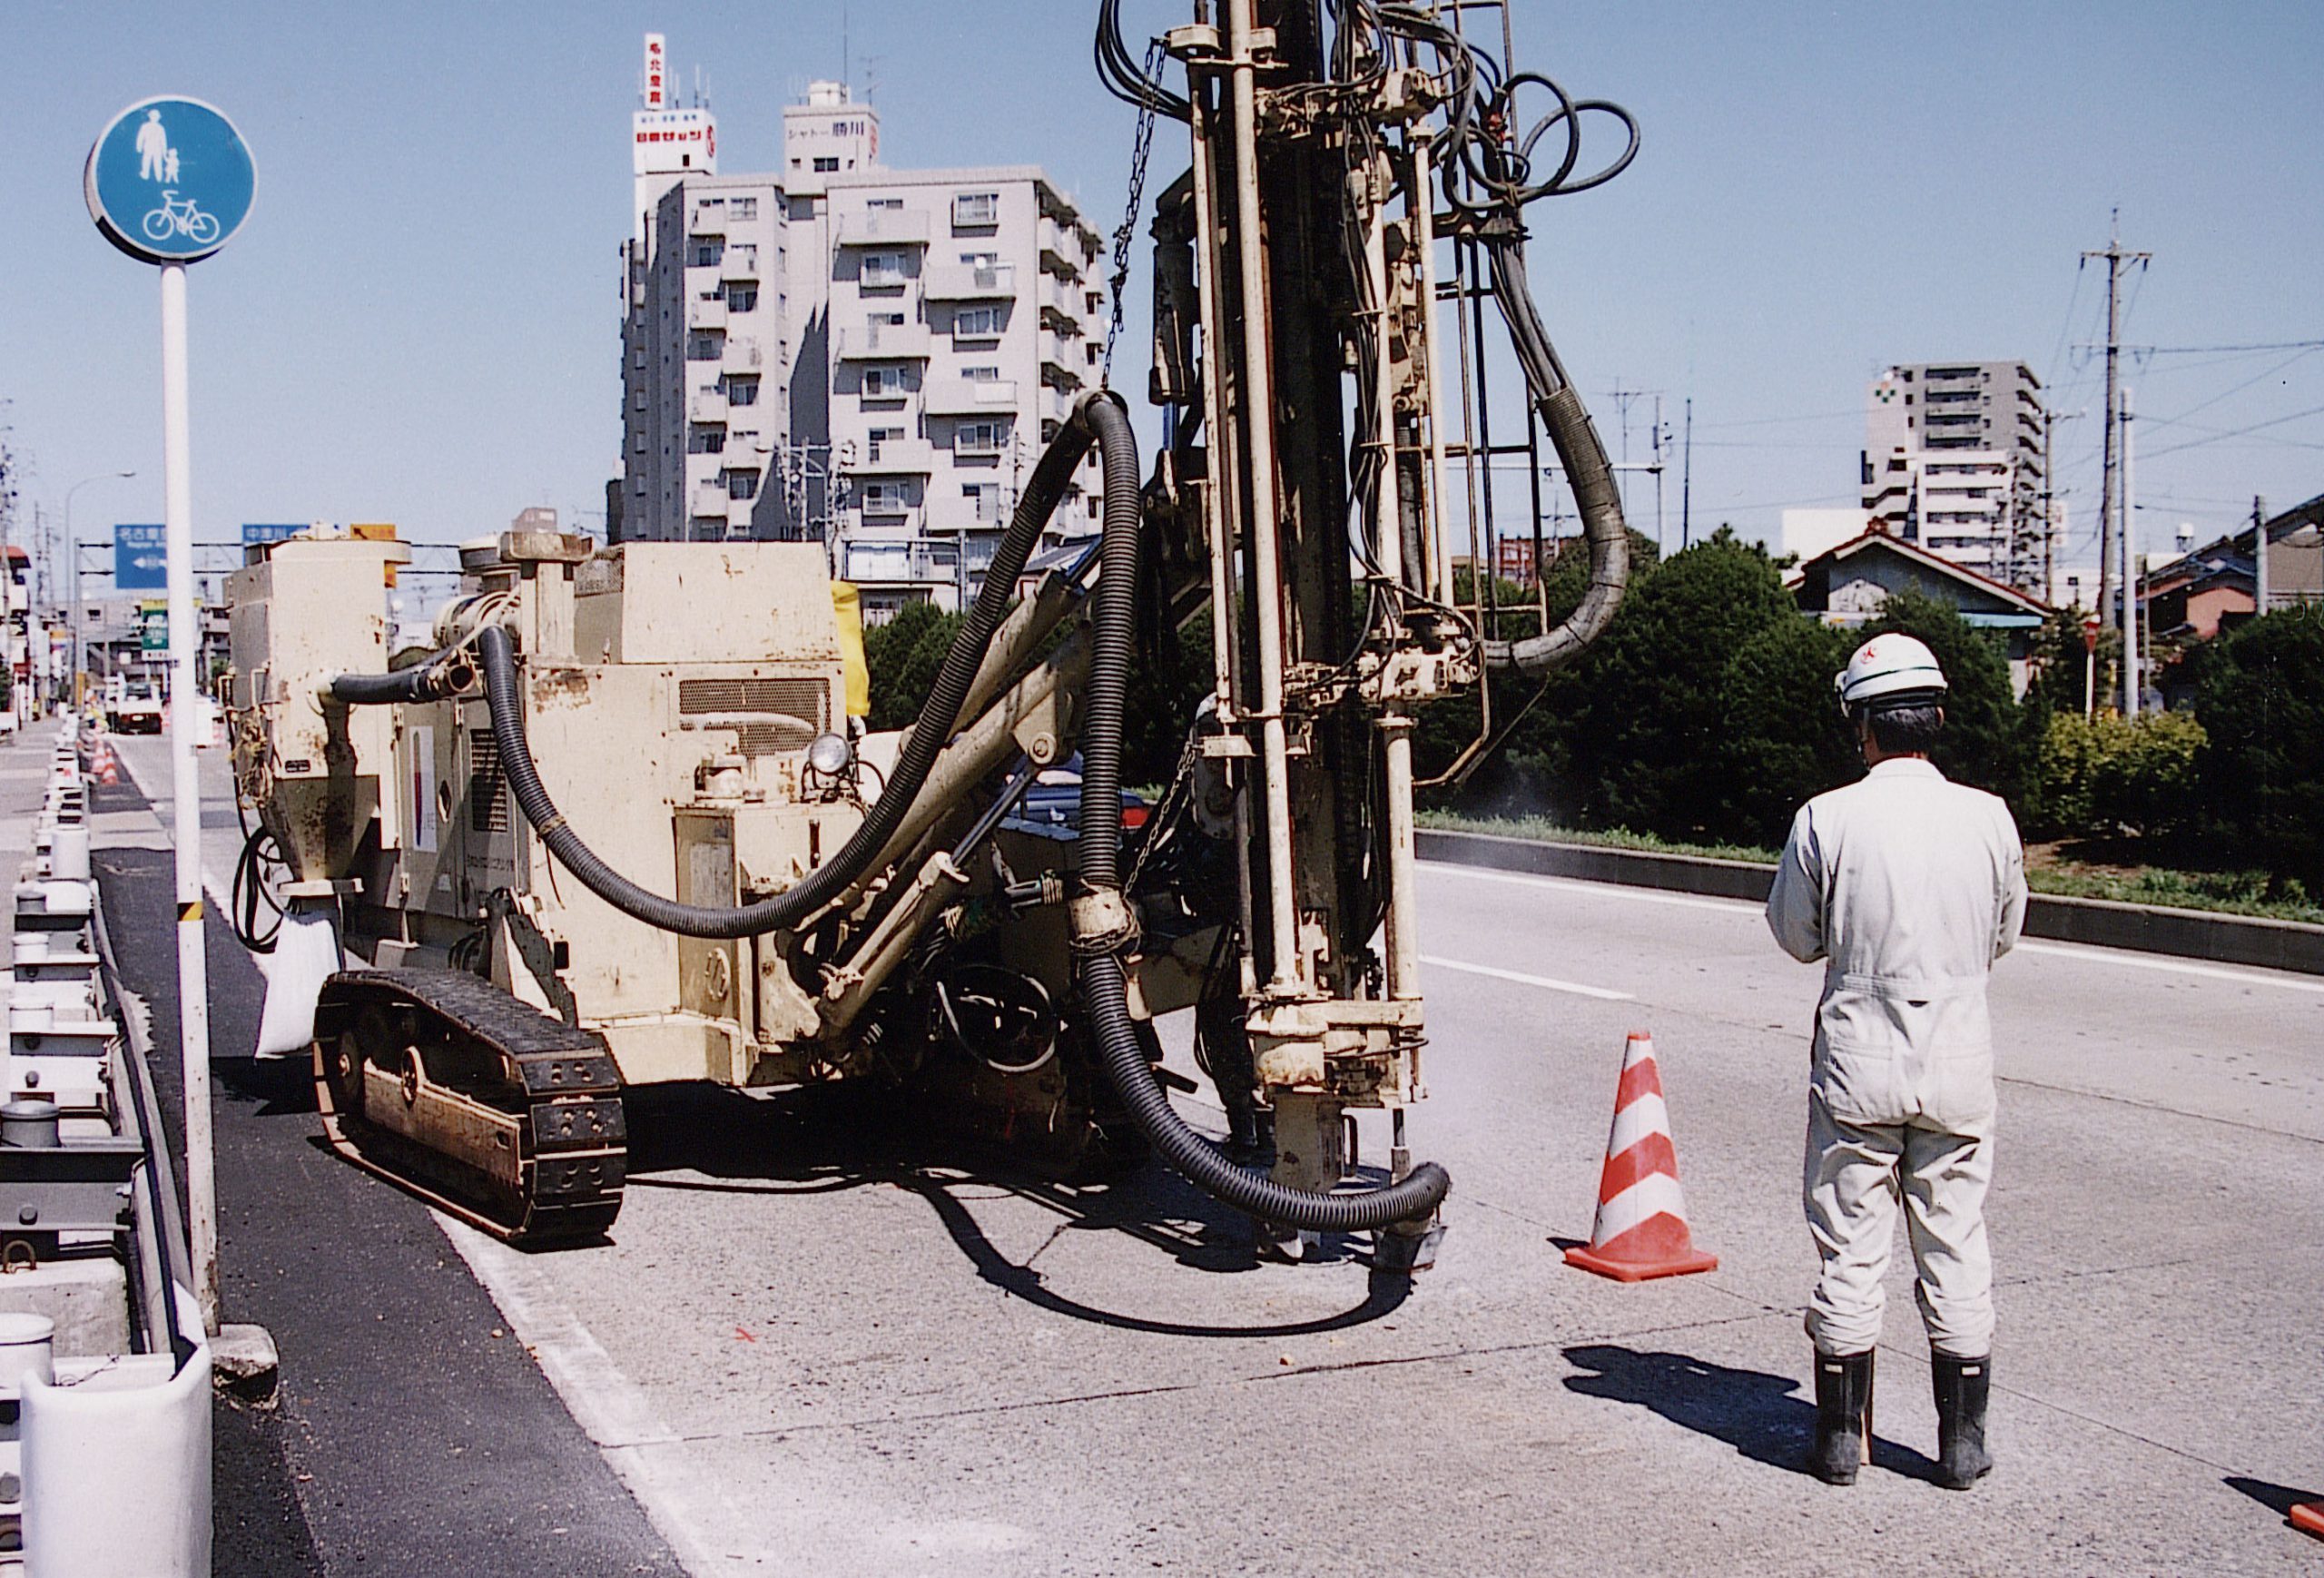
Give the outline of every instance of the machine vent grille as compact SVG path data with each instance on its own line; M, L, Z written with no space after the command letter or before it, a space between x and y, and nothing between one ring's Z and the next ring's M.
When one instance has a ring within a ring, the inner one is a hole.
M679 681L680 712L685 715L774 714L803 721L818 733L827 725L828 685L820 680L796 678L693 678Z
M801 719L786 718L773 721L743 723L736 726L743 755L753 758L805 750L819 731Z
M509 804L504 779L499 767L496 740L489 729L471 729L470 745L469 814L471 830L477 833L506 833L509 827Z
M742 752L751 758L803 751L828 725L829 688L822 681L799 678L696 678L679 681L679 703L682 715L718 717L718 725L735 729Z

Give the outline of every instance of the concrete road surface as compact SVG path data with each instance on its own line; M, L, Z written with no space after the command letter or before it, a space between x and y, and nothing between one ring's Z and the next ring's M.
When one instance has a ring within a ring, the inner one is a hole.
M2234 1573L2311 1570L2324 1552L2281 1520L2294 1493L2324 1494L2319 1313L2324 1268L2324 980L2034 943L2003 962L1993 992L2004 1085L1992 1237L2002 1285L1993 1414L1996 1475L1967 1495L1926 1484L1935 1422L1906 1260L1891 1277L1875 1466L1852 1491L1824 1488L1795 1469L1811 1422L1799 1314L1814 1260L1797 1206L1807 1033L1818 972L1783 958L1751 905L1434 865L1423 873L1433 1100L1414 1112L1413 1143L1455 1176L1443 1259L1408 1288L1351 1258L1294 1267L1258 1261L1246 1224L1166 1174L1074 1189L953 1156L842 1093L636 1092L632 1188L609 1247L529 1257L444 1229L655 1526L695 1573L971 1574ZM1722 1257L1716 1273L1626 1287L1565 1267L1559 1243L1587 1236L1625 1031L1654 1034L1697 1239ZM166 799L158 745L128 746L142 782ZM231 833L213 832L208 867L229 872Z

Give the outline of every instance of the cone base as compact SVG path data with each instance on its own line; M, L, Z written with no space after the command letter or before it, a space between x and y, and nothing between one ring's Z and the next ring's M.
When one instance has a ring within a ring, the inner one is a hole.
M1565 1250L1564 1258L1568 1264L1618 1281L1631 1282L1711 1271L1719 1266L1717 1255L1695 1250L1679 1256L1640 1261L1610 1259L1589 1247L1578 1247Z
M2289 1514L2289 1520L2293 1526L2319 1538L2324 1538L2324 1501L2294 1504Z

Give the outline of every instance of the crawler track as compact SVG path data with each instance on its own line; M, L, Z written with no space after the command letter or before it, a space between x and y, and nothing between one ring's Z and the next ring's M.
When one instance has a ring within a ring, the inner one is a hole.
M544 1014L479 978L449 970L389 970L336 974L325 986L317 1011L316 1089L327 1139L341 1156L490 1234L526 1248L600 1239L620 1211L625 1169L625 1127L617 1070L602 1038Z

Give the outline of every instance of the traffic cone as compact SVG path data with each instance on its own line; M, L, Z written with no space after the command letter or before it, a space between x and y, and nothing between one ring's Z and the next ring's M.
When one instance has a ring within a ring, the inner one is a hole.
M100 736L96 748L96 754L93 768L94 774L102 785L117 786L120 781L114 754L108 740Z
M2298 1504L2292 1506L2288 1515L2292 1525L2312 1535L2324 1539L2324 1501Z
M1717 1256L1695 1249L1691 1241L1651 1035L1633 1031L1628 1038L1590 1245L1566 1250L1567 1263L1625 1282L1713 1270L1718 1267Z

